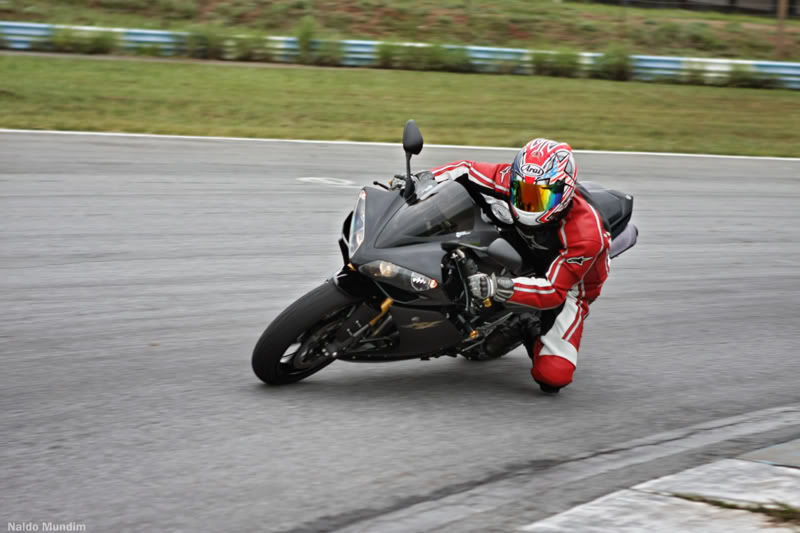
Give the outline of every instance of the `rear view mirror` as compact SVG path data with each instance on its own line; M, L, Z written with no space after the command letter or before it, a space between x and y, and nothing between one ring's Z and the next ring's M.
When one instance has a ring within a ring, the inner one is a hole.
M404 196L407 200L413 197L414 193L414 183L411 178L410 163L412 155L417 155L421 152L423 145L423 139L419 128L414 120L409 120L404 127L403 138L403 146L406 158L406 175L407 181Z
M423 146L423 138L419 129L415 121L410 119L405 126L403 136L403 146L405 153L410 154L417 155L421 153Z
M509 242L502 238L498 238L489 245L487 252L490 257L505 267L513 273L519 272L523 264L523 259L513 246Z

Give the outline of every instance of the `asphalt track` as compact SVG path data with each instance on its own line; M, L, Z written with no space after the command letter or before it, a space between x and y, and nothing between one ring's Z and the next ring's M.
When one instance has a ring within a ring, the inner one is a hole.
M358 189L302 183L298 176L330 176L365 184L403 169L400 147L0 133L0 521L73 521L86 524L88 531L319 531L351 527L424 501L456 494L497 480L542 478L542 489L483 512L445 517L435 531L505 531L646 478L677 471L714 457L800 436L800 422L666 455L585 479L559 477L560 466L624 442L723 418L800 403L798 340L800 285L800 161L579 154L580 176L633 194L640 244L612 263L612 275L588 319L575 383L555 398L541 395L528 374L529 361L522 351L486 365L453 358L380 365L335 364L303 383L282 389L262 386L249 370L250 350L264 327L289 303L330 275L341 263L335 238ZM413 166L421 168L456 159L509 160L513 152L427 148Z

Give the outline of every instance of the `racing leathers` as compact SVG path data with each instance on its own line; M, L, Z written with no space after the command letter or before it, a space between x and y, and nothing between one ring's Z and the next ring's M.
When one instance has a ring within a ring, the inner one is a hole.
M542 311L540 337L531 345L526 346L533 361L532 376L539 384L557 389L571 383L576 366L584 322L589 313L589 306L600 294L602 286L608 275L610 263L609 255L610 235L605 229L600 214L577 190L566 215L557 222L541 226L532 238L517 238L517 248L524 247L529 253L523 255L526 265L533 268L534 277L518 277L513 279L513 291L508 301L533 307ZM431 169L436 181L457 180L470 189L498 199L508 200L510 184L510 165L479 162L463 160Z

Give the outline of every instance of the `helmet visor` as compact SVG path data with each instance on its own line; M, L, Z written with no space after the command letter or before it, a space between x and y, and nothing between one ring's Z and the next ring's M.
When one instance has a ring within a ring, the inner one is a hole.
M518 178L513 182L511 193L511 203L519 210L531 213L539 213L548 211L558 205L561 201L564 189L564 182L550 184L545 181L537 183L526 182L522 178Z

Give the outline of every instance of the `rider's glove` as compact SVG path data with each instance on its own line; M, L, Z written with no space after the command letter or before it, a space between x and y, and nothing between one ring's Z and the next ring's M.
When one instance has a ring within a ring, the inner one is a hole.
M400 189L404 187L406 183L406 175L402 174L396 174L390 182L390 190Z
M499 302L505 302L514 294L514 284L512 279L503 277L498 278L494 273L490 275L480 273L468 277L470 291L474 297L484 300L488 298L491 298Z

